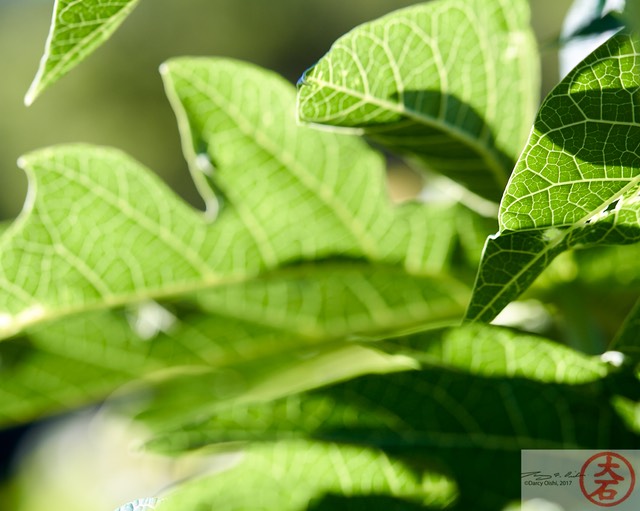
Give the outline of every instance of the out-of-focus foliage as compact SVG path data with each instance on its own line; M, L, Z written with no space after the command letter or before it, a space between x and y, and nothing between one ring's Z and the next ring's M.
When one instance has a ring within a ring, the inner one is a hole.
M179 193L195 204L200 204L192 184L183 178L184 161L181 156L174 120L157 75L158 66L169 57L183 55L221 55L245 59L280 72L294 82L309 65L322 56L333 41L355 25L400 7L415 4L415 0L353 0L346 3L335 0L278 0L267 3L262 0L189 0L189 8L174 0L143 0L108 42L70 74L58 82L38 101L28 109L21 103L41 55L54 4L48 0L2 0L0 5L0 62L4 69L0 93L0 218L12 218L21 208L27 187L23 174L16 168L15 161L22 154L38 147L65 142L88 142L115 146L125 150L156 171ZM557 36L562 17L571 0L536 0L531 2L534 27L542 44ZM555 80L556 57L554 49L543 53L543 90L549 90Z
M267 3L261 0L189 0L189 5L173 0L143 0L108 42L70 74L59 81L28 109L23 106L22 99L40 60L54 2L46 0L24 0L20 2L0 2L0 62L5 69L0 90L0 182L0 218L12 218L21 208L26 188L24 178L14 163L20 155L41 146L67 142L88 142L118 147L125 150L161 174L172 187L195 204L201 204L192 185L182 172L184 165L174 120L158 75L158 65L174 55L221 55L248 60L280 72L293 81L316 59L320 57L332 41L354 25L400 6L413 4L413 0L356 0L346 3L335 0L280 0Z

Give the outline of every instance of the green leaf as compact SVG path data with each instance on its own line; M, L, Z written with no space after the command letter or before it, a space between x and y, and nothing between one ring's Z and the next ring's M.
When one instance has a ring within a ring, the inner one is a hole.
M330 352L344 345L344 338L358 334L369 335L410 327L423 323L448 322L462 313L467 294L464 287L457 293L446 280L437 285L431 278L408 275L396 268L344 262L314 266L309 264L285 269L255 280L221 287L198 295L193 304L164 302L164 308L154 302L129 306L126 310L100 311L72 316L28 329L25 337L0 342L0 355L4 363L0 367L0 424L14 423L88 404L105 398L130 382L161 376L170 368L195 368L212 381L207 389L219 382L222 369L248 382L262 375L278 371L292 363L300 364L305 357L311 359L322 350ZM198 411L197 405L213 403L213 395L208 391L189 413ZM368 367L361 354L349 360L354 367ZM305 373L299 380L310 380L310 373ZM158 314L170 315L166 322ZM177 401L184 404L182 393Z
M24 99L26 105L30 106L41 93L82 61L107 40L133 10L139 0L84 0L80 2L73 0L56 0L51 24L43 55L36 75Z
M168 95L177 114L185 152L195 180L211 210L215 210L215 192L234 207L259 246L260 254L267 263L281 258L293 250L296 257L304 259L328 253L382 260L404 260L415 271L423 271L430 247L428 230L422 228L427 217L425 208L414 203L392 209L384 187L384 166L382 158L359 140L330 133L320 133L295 124L295 91L280 76L263 72L249 65L214 59L177 59L168 62L162 70ZM324 243L306 225L313 225L332 234L332 243ZM296 235L283 241L283 225L295 230ZM209 159L211 168L202 163Z
M115 307L148 299L177 294L231 281L236 278L230 270L224 277L214 270L224 254L213 255L217 234L207 235L207 225L199 214L181 202L149 171L125 155L115 150L84 146L65 146L41 150L19 160L30 180L30 191L22 214L0 240L2 273L0 280L0 332L6 337L36 323L94 309Z
M199 306L205 311L229 316L262 325L283 328L304 338L317 339L332 339L356 335L373 335L418 325L426 321L433 325L457 320L468 298L468 289L454 280L446 277L423 276L407 274L403 269L390 266L348 262L327 262L320 264L306 264L294 266L256 278L240 285L229 285L197 295Z
M288 440L302 438L375 447L417 469L438 466L451 475L460 492L461 509L501 509L509 499L517 499L521 449L560 449L603 448L614 445L640 445L640 438L628 429L611 402L615 397L615 369L594 357L587 357L551 342L491 327L474 327L446 331L441 338L420 335L395 341L417 353L424 347L422 370L380 375L365 375L346 382L269 402L237 403L211 416L158 435L148 446L166 452L179 452L220 442Z
M588 356L560 344L538 337L515 332L507 329L477 324L389 339L376 346L391 353L402 353L418 360L426 367L443 367L460 370L470 374L491 378L524 378L535 381L571 385L584 384L602 379L608 374L611 368L598 357Z
M202 370L179 373L163 380L151 381L142 397L143 401L134 411L135 419L144 424L147 438L156 450L173 454L185 449L184 444L173 442L174 433L187 434L191 427L221 413L226 413L238 405L270 402L283 397L354 378L363 374L383 374L414 369L420 366L414 358L401 354L396 355L377 350L372 346L364 346L357 343L343 341L314 346L310 345L254 360L225 367L220 370ZM119 404L117 400L113 404L116 411L121 411Z
M304 75L300 82L298 113L302 121L351 128L359 128L376 142L421 161L428 168L442 173L464 184L473 191L487 198L498 200L529 131L537 103L538 75L535 42L529 26L528 4L524 1L486 0L439 0L400 10L357 28L337 41L326 55Z
M0 402L4 421L18 421L102 399L122 385L177 365L204 365L210 371L231 363L223 356L205 361L180 357L163 345L189 346L188 336L203 313L212 315L207 331L219 336L236 321L231 331L239 338L204 338L215 352L223 340L242 353L241 362L280 352L263 350L261 331L281 337L284 360L294 346L333 344L353 335L372 335L450 321L461 316L469 289L445 275L455 231L455 207L413 204L393 208L385 194L382 159L359 140L297 127L294 116L295 90L282 79L246 64L205 59L174 61L165 69L174 101L183 93L189 102L177 105L209 130L203 146L218 163L214 178L217 189L224 192L224 203L215 221L185 205L148 170L117 150L78 145L50 148L27 155L19 161L30 179L30 190L23 214L0 237L0 339L25 334L3 349L14 362L0 367L4 382ZM179 328L145 344L127 321L126 311L157 300L171 309L174 300L187 300L196 311ZM136 367L119 367L129 349ZM219 106L200 88L214 96L229 94ZM36 360L41 371L34 375L31 362ZM192 73L194 84L183 78Z
M209 371L242 365L272 357L295 358L294 352L312 348L314 343L279 330L249 323L218 315L204 315L194 312L179 314L174 310L173 322L157 326L157 331L145 330L143 320L154 321L148 316L158 311L149 310L150 303L136 310L125 311L99 312L70 317L55 323L31 329L25 337L9 340L0 344L0 354L3 363L0 367L0 424L4 425L29 420L102 400L128 383L162 376L169 368L184 370L189 368Z
M376 449L297 441L252 446L236 464L220 473L186 484L159 502L158 511L213 509L224 511L258 510L305 511L353 510L408 511L429 509L423 505L438 504L439 508L451 501L454 488L447 484L447 480L438 474L418 474L404 463L392 459Z
M299 261L312 261L337 256L395 265L411 274L427 274L442 270L441 248L433 242L441 231L429 221L433 207L412 204L393 208L384 192L382 159L356 139L300 128L293 117L296 92L280 78L248 65L223 60L175 60L164 70L176 97L184 94L186 114L195 113L189 120L206 128L206 148L217 165L214 184L224 193L225 205L214 223L184 204L144 167L118 151L85 146L68 146L42 150L22 158L20 163L30 178L31 190L22 216L0 239L2 271L0 275L0 333L7 337L32 324L80 312L194 292L255 277L259 273Z
M500 230L497 235L488 239L473 298L467 314L469 320L490 321L508 303L524 291L560 252L564 250L604 244L628 244L640 241L640 202L638 198L640 186L640 75L636 69L640 52L640 40L636 35L621 34L612 38L576 67L550 94L542 105L528 143L516 167L505 192L499 215Z
M425 372L438 376L438 370L454 375L447 378L487 381L486 386L490 388L492 379L498 388L501 382L527 380L529 385L548 384L572 386L596 383L607 377L612 367L597 357L590 357L553 342L540 338L516 333L506 329L484 325L471 325L438 331L425 332L403 337L387 339L370 346L390 354L407 356L421 364ZM287 432L291 419L278 420L281 406L268 403L256 393L248 397L251 410L269 410L269 421L261 415L239 413L247 404L239 406L237 402L211 408L210 419L205 421L206 412L200 411L198 421L191 421L180 413L175 413L170 391L159 394L140 417L160 433L149 445L165 452L175 452L200 446L217 441L230 441L246 438L260 439L278 437L282 431ZM333 414L333 409L319 405L314 413L314 405L298 397L300 404L311 415L306 418L299 416L297 420L315 424L319 413ZM197 384L193 386L194 392L203 394L202 390L211 388L202 377L196 375ZM389 390L375 403L390 403L399 396ZM392 378L413 380L422 378L415 375L397 375ZM325 396L325 391L321 389L311 394ZM358 424L366 415L352 417ZM358 432L346 433L355 440ZM469 401L466 406L481 406ZM427 391L423 389L414 391L421 394ZM383 379L373 378L382 385ZM412 437L407 442L419 441ZM421 395L419 401L423 402L425 396ZM261 403L251 404L250 399Z
M489 322L510 302L522 294L551 263L558 255L569 247L565 242L551 247L545 232L529 231L522 232L507 232L487 238L472 297L466 316L467 320Z

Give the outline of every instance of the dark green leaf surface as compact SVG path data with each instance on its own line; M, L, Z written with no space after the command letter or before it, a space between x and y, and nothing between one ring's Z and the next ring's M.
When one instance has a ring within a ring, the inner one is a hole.
M445 381L476 380L487 389L495 387L491 392L499 392L502 384L512 378L519 385L544 387L544 384L574 386L600 382L610 371L611 367L596 357L588 357L563 346L540 338L515 333L505 329L483 325L474 325L416 334L406 337L386 340L371 346L395 354L405 354L420 362L424 368L422 377L419 373L406 373L382 378L372 377L373 387L388 380L390 387L374 402L396 407L395 400L404 400L423 403L434 398L434 405L439 402L439 384L429 385L425 383L418 385L422 390L415 390L420 396L412 396L413 390L406 396L392 385L393 377L400 381L422 381L432 377L443 382L441 387L446 388ZM209 441L231 440L251 434L259 438L263 435L278 435L279 423L286 424L288 420L279 421L275 417L279 412L266 421L259 415L240 412L232 408L231 412L217 411L209 422L187 425L184 431L165 434L151 444L170 449L183 449L198 443L198 434L212 436ZM312 410L316 409L332 416L335 408L306 404L307 398L292 398L310 414L299 412L297 420L316 424ZM154 420L160 418L155 409L171 412L166 403L166 395L160 395L146 413L145 420L153 413ZM474 408L483 406L464 397L466 405ZM162 420L155 422L156 428L175 421L169 416L163 425ZM351 417L357 425L366 415L355 414ZM398 424L415 413L397 415ZM274 405L267 403L253 407L272 410ZM326 396L326 390L318 390L311 394ZM475 390L468 387L469 395L477 396ZM355 385L350 382L343 385L346 389ZM464 392L462 385L459 390L461 400ZM410 442L419 440L411 436ZM359 433L353 432L354 440ZM427 388L432 388L433 392L427 392ZM424 418L415 420L432 420Z
M640 361L640 301L638 301L634 308L633 308L612 344L610 349L622 352L624 354L630 356L632 361L636 363Z
M468 316L469 320L490 321L508 303L524 291L558 254L567 249L604 244L628 244L640 241L640 123L640 72L640 41L637 36L621 34L612 38L581 63L550 94L540 109L532 134L507 187L500 209L500 233L488 240Z
M568 247L564 242L550 248L544 232L533 231L508 232L487 238L472 297L467 313L467 319L474 321L490 322L508 303L522 294L555 258Z
M535 110L538 84L535 43L529 25L528 3L524 1L488 0L440 0L397 11L373 22L362 25L338 40L325 57L303 75L299 92L299 117L305 122L360 129L374 140L394 150L418 159L430 169L440 172L468 186L472 191L497 201L504 188L516 158L528 134Z
M365 375L350 381L273 401L235 405L220 410L209 419L196 422L157 436L148 446L164 451L178 452L219 442L268 441L310 437L318 441L377 446L393 458L404 460L417 470L439 465L452 475L460 492L460 505L473 505L475 509L499 509L511 498L518 499L520 450L524 448L566 449L571 448L603 448L615 445L639 445L639 439L628 431L610 401L612 368L597 358L590 358L544 340L516 334L494 327L471 327L447 332L443 337L400 339L395 346L410 347L418 353L423 349L423 370L380 375Z

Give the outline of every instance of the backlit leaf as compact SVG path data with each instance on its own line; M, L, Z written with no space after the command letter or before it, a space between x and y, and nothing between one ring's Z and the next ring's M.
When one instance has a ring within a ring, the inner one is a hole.
M488 239L468 316L470 320L490 321L508 303L524 291L558 254L567 249L604 244L628 244L640 241L640 75L640 40L636 35L620 34L612 38L576 67L548 96L541 108L527 146L516 167L504 195L499 215L500 233Z
M28 329L24 336L0 342L0 425L26 421L35 417L81 406L103 399L129 382L161 376L170 368L186 371L192 368L203 374L201 380L220 381L220 374L235 374L235 380L246 381L240 392L253 385L252 381L293 364L298 364L344 345L345 337L361 334L375 334L410 327L423 322L448 322L462 313L467 292L461 288L458 297L447 281L437 284L431 279L408 275L391 267L374 268L365 264L333 263L314 268L309 265L272 274L265 278L208 291L196 299L206 311L183 304L164 303L166 308L148 303L115 310L79 314ZM365 363L364 353L344 356L354 368L372 370L372 364ZM170 322L162 324L152 317L157 309L173 315ZM201 402L208 405L217 399L208 389ZM184 414L199 413L196 400ZM314 381L308 369L301 381ZM331 381L330 372L325 370L326 381ZM182 393L179 401L184 406L185 400Z
M475 509L500 509L511 499L519 498L520 449L558 449L603 448L614 445L640 445L640 439L627 429L612 403L615 396L615 368L594 357L588 357L545 340L517 334L498 328L484 326L449 330L443 336L418 334L408 339L398 339L395 347L410 347L423 363L423 369L380 375L365 375L349 381L272 401L237 403L212 415L157 436L148 446L167 452L178 452L222 442L254 441L269 442L303 438L365 446L376 446L392 458L405 461L416 469L437 466L449 474L460 491L460 506ZM323 480L324 472L310 469L307 478Z
M190 509L214 509L222 511L261 510L302 511L310 510L319 511L352 510L407 511L431 509L424 504L447 504L455 494L455 489L439 474L421 474L402 462L392 459L377 449L298 441L289 441L274 444L256 445L248 449L234 466L220 473L186 484L159 503L158 511L180 511Z
M126 18L137 4L139 0L56 0L49 33L38 71L25 97L25 104L30 105L47 88L77 65L107 40Z
M275 339L265 354L260 341L263 331L281 339L285 359L293 345L334 343L354 335L371 335L459 318L468 296L467 288L445 274L453 241L440 245L434 241L452 240L455 232L455 209L447 205L391 204L385 193L383 159L359 140L299 127L295 120L295 89L281 78L249 65L216 59L184 59L170 62L164 70L167 87L180 120L201 131L184 131L186 153L193 167L194 150L189 148L191 137L216 165L213 177L193 169L205 197L218 193L223 201L215 220L187 206L148 170L117 150L80 145L55 147L29 154L19 161L30 179L30 190L23 213L0 237L0 338L18 337L2 350L12 363L0 365L3 422L13 422L102 399L123 384L177 365L205 365L210 372L230 363L222 355L205 360L179 355L192 341L194 318L179 316L177 330L164 330L126 321L128 312L157 302L166 305L182 300L191 303L198 323L203 313L211 314L208 335L200 339L212 352L239 349L241 362L279 353ZM129 351L134 365L121 367Z
M494 200L498 200L528 133L535 112L538 81L535 44L529 25L528 3L524 1L488 0L439 0L397 11L373 22L362 25L338 40L327 54L303 76L300 83L298 112L302 121L359 129L379 143L421 161L428 168L442 173L464 184L474 192Z
M116 150L84 146L66 146L42 150L21 158L32 185L24 212L0 239L2 271L0 275L0 331L5 337L38 322L88 310L107 308L199 291L244 280L286 264L325 259L336 256L394 265L410 274L429 274L442 269L442 257L438 251L432 261L432 241L438 237L438 222L429 220L433 207L413 204L393 208L384 192L382 159L358 140L298 127L293 117L295 91L280 78L248 65L226 61L201 59L173 61L164 71L174 100L182 95L185 103L178 106L192 125L205 128L201 140L217 167L213 179L224 195L224 206L214 222L184 204L144 167Z

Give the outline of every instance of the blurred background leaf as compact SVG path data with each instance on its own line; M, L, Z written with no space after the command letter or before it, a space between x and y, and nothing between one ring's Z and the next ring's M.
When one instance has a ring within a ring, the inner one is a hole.
M55 2L51 25L44 52L38 70L30 87L25 96L25 103L28 107L43 91L81 62L113 34L134 8L139 0L91 0L80 2L69 0L59 0Z
M27 110L22 100L41 55L51 17L52 0L0 0L0 63L5 70L0 91L0 218L13 218L22 207L27 182L14 163L20 155L39 147L64 142L89 142L118 147L155 170L180 194L195 204L201 205L192 183L187 179L176 126L157 71L160 64L168 58L183 55L218 55L244 59L278 71L293 82L328 49L333 41L356 25L401 7L416 4L411 0L353 0L347 3L336 0L277 0L267 4L260 0L189 0L189 7L174 0L142 1L111 40ZM532 3L534 27L541 43L554 39L559 33L561 22L571 0L537 0ZM543 54L543 90L547 91L557 82L557 53L552 49Z

